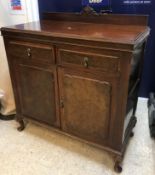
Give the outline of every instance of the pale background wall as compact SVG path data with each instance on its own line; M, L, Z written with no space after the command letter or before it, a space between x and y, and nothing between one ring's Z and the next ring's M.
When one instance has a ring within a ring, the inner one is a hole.
M21 14L15 15L10 13L10 11L9 4L10 0L2 0L4 1L0 1L0 28L4 26L7 26L17 24L24 23L32 21L36 21L39 20L38 5L38 1L36 0L22 0L23 6L24 4L25 14L19 15ZM15 113L15 105L14 100L11 83L8 66L6 55L3 42L3 39L0 35L0 92L4 91L4 98L2 99L3 105L4 106L1 110L1 113L4 115L8 115L14 113Z

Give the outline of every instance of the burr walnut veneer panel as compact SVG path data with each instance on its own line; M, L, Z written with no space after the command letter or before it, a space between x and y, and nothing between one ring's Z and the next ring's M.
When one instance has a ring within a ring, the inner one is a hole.
M62 74L60 80L61 87L63 87L63 91L61 97L64 102L64 107L62 110L62 126L63 130L74 135L79 137L96 143L103 144L108 139L110 119L111 98L111 84L108 82L102 81L95 79L79 76L73 73L71 74L64 73L62 70Z

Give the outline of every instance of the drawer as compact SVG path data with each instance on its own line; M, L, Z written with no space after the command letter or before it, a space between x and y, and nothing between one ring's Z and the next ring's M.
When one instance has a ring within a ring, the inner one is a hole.
M94 69L109 72L119 72L120 70L120 60L119 58L114 56L110 56L93 53L88 53L73 51L65 50L61 49L58 51L59 59L59 64L64 65L77 66L81 68L90 69Z
M52 46L47 45L43 44L33 43L17 41L10 41L9 44L8 49L9 47L9 53L10 55L18 58L22 58L39 61L47 63L55 63L54 52L54 48L53 50Z

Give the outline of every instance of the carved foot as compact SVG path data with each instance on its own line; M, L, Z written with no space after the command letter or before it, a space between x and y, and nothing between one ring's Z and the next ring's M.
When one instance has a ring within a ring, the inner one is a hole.
M115 172L120 173L121 173L123 169L122 168L122 157L117 157L115 163L114 168Z
M133 137L134 136L134 132L133 131L130 133L130 137Z
M120 173L122 172L122 164L121 166L119 162L116 162L114 168L115 172Z
M20 125L17 129L19 131L23 131L25 129L25 125L23 120L19 120L21 121L18 121Z
M134 115L132 118L133 127L131 128L134 128L137 122L137 119ZM134 132L132 131L131 130L130 137L133 137L134 136Z

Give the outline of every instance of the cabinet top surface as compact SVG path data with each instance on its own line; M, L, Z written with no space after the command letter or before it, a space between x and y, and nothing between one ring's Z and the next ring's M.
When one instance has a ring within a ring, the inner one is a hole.
M81 39L94 41L109 42L115 43L130 44L135 44L137 40L141 39L139 38L144 38L148 35L149 29L147 26L139 25L125 25L104 23L100 23L73 21L45 20L41 20L41 21L22 24L4 28L2 30L11 32L26 33L41 35L56 37L66 38Z

